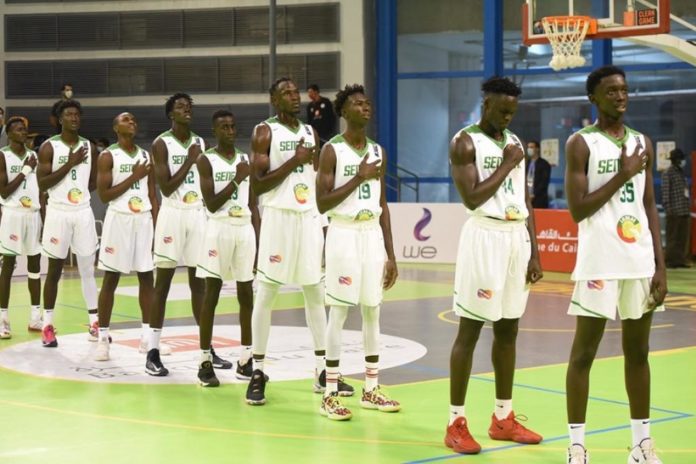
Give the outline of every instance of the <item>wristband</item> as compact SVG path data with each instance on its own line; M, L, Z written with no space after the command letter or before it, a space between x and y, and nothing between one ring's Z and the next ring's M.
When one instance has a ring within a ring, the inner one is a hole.
M33 169L32 167L28 165L24 165L21 171L21 172L25 177L33 171Z

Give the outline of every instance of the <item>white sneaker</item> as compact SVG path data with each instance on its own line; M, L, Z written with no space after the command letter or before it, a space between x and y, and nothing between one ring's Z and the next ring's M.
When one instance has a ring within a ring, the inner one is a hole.
M11 339L12 337L11 332L10 325L9 321L5 320L1 320L3 321L0 321L0 339Z
M147 354L149 350L149 337L142 336L140 340L139 349L139 353L143 354ZM172 354L172 348L166 344L160 343L159 350L160 356L167 356Z
M567 464L590 464L590 458L589 454L586 449L582 445L578 444L572 444L567 450Z
M41 316L40 314L36 317L32 317L29 322L28 325L28 331L33 332L41 332L43 327L43 321Z
M106 340L98 340L94 360L97 361L110 361L109 350L109 342Z
M627 461L628 464L662 464L662 461L657 456L652 439L650 438L644 438L639 444L632 448Z

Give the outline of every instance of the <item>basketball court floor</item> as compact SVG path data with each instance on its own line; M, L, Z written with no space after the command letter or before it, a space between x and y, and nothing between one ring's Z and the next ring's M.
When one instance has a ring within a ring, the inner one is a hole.
M39 336L26 332L29 299L24 279L14 279L11 302L12 339L0 342L0 463L75 463L311 462L396 462L563 463L567 444L564 386L565 369L575 322L566 312L572 287L567 274L549 273L533 290L519 336L514 410L529 417L529 425L546 437L542 444L533 447L493 441L486 436L495 395L490 357L491 329L484 328L478 345L467 405L471 431L485 449L478 457L453 454L442 442L448 413L449 351L458 326L450 309L454 267L447 265L401 265L399 283L387 294L382 314L383 354L381 381L404 406L400 413L388 414L360 409L358 396L346 400L355 415L350 422L332 422L318 414L320 395L312 393L312 357L310 336L304 325L301 294L291 288L279 298L268 357L267 406L254 408L244 403L245 384L235 380L232 372L218 370L223 386L207 390L196 385L197 333L190 312L184 274L178 274L170 296L164 340L175 353L162 359L172 372L168 378L152 378L143 373L144 355L137 353L140 330L135 277L123 277L114 311L112 361L100 364L91 360L95 345L87 340L87 320L78 280L68 272L61 285L56 314L59 348L43 349ZM653 436L664 462L672 464L696 463L696 294L696 270L670 270L667 311L655 316L651 342ZM610 322L592 372L587 445L594 463L625 462L630 439L628 408L623 382L619 323ZM231 286L219 304L214 343L218 353L236 361L239 343L237 306ZM342 372L358 390L362 384L362 360L359 312L355 311L347 321Z

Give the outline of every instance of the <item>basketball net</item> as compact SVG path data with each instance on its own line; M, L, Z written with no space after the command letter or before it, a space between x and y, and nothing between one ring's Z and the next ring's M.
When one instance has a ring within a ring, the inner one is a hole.
M594 19L586 16L552 16L542 18L542 24L544 32L552 47L553 56L548 65L555 71L583 66L586 60L580 55L581 45Z

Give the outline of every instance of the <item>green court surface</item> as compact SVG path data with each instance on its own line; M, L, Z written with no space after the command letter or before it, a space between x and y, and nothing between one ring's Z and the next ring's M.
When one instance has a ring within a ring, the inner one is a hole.
M447 364L432 369L431 379L408 383L392 382L387 391L404 406L402 412L390 414L360 409L358 395L345 401L355 416L349 422L332 422L318 414L320 395L312 394L312 380L270 382L267 406L253 408L244 403L245 384L223 384L219 389L203 389L194 385L195 371L190 385L131 385L49 379L0 368L0 463L122 463L277 462L388 463L395 462L564 463L567 443L564 387L565 363L522 368L516 373L515 411L530 417L528 424L546 438L539 446L524 446L487 439L493 400L493 373L477 372L471 382L466 407L471 430L485 450L479 456L457 456L443 445L448 403ZM652 433L663 462L671 464L696 464L696 346L688 346L652 352ZM623 360L614 356L597 359L592 372L587 444L593 463L625 463L630 439L627 399L623 384ZM387 296L386 305L417 300L419 304L442 308L451 291L452 266L401 266L404 277ZM60 335L86 331L86 316L77 279L63 279L56 316ZM24 331L28 316L28 297L24 281L14 282L11 303L12 340L0 342L0 349L30 340L39 344L38 336ZM138 314L136 298L117 295L113 325L137 326ZM691 301L685 311L696 311L693 301L695 271L670 272L670 288ZM189 318L189 302L172 301L168 307L168 317ZM283 294L278 301L281 308L294 312L301 304L300 294ZM547 274L548 293L553 293L553 286L569 287L567 274ZM219 307L218 315L237 312L234 298L223 298ZM450 345L453 325L437 321L448 333L436 343ZM134 277L123 277L121 285L137 285ZM353 375L349 381L360 390L361 378ZM177 273L176 282L185 283L185 276ZM690 328L696 345L696 324ZM483 350L476 356L488 356Z

